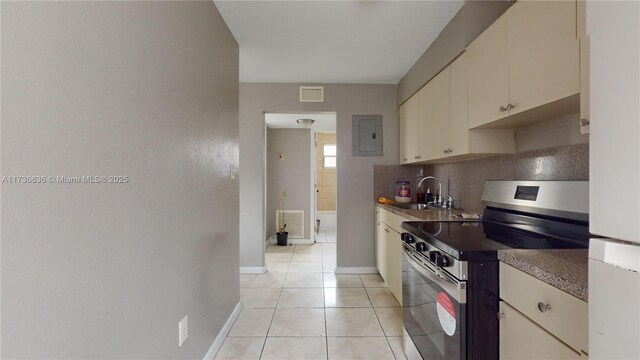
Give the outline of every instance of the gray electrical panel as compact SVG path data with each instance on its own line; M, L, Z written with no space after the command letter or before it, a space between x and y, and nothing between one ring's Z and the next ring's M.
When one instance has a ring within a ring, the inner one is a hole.
M382 115L352 115L352 156L383 156L383 132Z

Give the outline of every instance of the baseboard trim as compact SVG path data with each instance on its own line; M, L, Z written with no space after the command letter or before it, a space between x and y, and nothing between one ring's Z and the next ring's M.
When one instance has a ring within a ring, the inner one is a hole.
M335 274L378 274L378 271L376 267L337 267L335 270Z
M214 340L211 346L205 356L203 360L213 360L220 349L224 341L231 329L233 325L240 313L242 309L242 305L239 301L235 308Z
M259 267L240 267L239 272L241 274L262 274L266 272L267 270L266 264L265 266Z

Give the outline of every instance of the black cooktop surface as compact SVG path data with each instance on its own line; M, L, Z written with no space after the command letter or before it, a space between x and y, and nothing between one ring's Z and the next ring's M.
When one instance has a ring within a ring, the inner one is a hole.
M497 250L518 249L539 249L582 248L588 247L588 226L585 230L584 236L580 235L577 239L569 239L565 236L555 236L548 233L536 232L506 224L492 221L472 222L403 222L403 228L414 235L438 248L456 259L466 261L489 261L497 259Z

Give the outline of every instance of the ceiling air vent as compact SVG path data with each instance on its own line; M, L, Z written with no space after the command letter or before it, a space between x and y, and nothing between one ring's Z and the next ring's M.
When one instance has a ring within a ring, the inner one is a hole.
M300 94L300 102L324 102L324 86L300 86L299 90Z

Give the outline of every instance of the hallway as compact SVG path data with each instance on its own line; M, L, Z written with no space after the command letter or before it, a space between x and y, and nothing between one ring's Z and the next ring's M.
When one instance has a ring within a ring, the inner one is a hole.
M402 353L402 312L401 307L386 287L379 275L337 275L333 274L336 264L336 243L318 243L313 245L297 245L285 247L268 246L266 256L268 272L260 275L240 275L240 298L244 307L215 359L406 359Z

